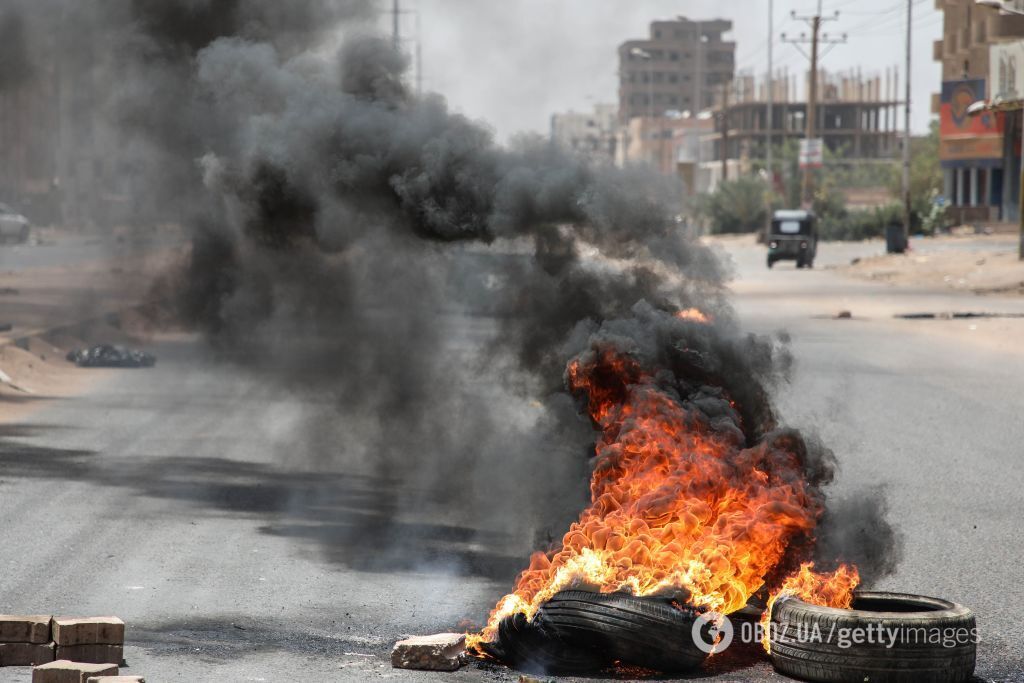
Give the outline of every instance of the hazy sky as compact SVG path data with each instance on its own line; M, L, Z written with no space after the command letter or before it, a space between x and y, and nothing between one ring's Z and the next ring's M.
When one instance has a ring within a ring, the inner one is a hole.
M501 140L520 130L547 132L551 113L570 109L583 110L600 101L617 101L617 45L626 39L647 37L649 21L682 15L694 19L726 18L733 20L739 68L766 72L769 0L403 0L403 9L421 11L425 88L443 93L455 110L493 125ZM822 62L830 71L860 67L865 74L883 74L887 66L903 65L906 0L824 0L824 15L840 10L840 20L828 24L825 30L834 35L849 33L849 44L836 47ZM926 131L930 116L931 94L939 90L940 68L931 58L933 41L941 39L942 20L933 0L914 0L914 128ZM804 15L814 11L814 0L775 0L775 66L807 70L807 61L790 45L780 43L779 34L797 35L808 27L789 18L792 10ZM415 37L417 16L408 13L402 21L405 38Z

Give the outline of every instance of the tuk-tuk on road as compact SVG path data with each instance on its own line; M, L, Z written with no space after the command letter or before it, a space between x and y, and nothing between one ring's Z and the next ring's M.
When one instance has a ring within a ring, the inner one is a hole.
M767 265L770 270L778 260L795 260L797 268L813 268L816 255L818 238L816 217L810 211L796 210L775 211L771 224L771 230L768 240L768 248Z

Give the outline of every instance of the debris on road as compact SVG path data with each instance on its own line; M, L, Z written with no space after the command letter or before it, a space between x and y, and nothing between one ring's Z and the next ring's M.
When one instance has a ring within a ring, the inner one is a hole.
M87 683L146 683L145 678L140 676L99 676L88 678Z
M86 349L78 349L68 352L66 359L80 367L136 368L147 367L153 367L156 363L156 358L151 354L121 346L109 345L99 345Z
M836 319L852 319L853 316L851 311L847 310L843 310L837 314Z
M467 658L465 634L445 633L428 636L413 637L397 642L392 650L391 663L394 668L440 671L455 671L465 663Z
M0 644L0 667L18 667L33 666L53 662L55 658L55 645L51 642L41 644L21 642L6 642Z
M59 660L54 662L36 666L33 670L32 683L85 683L91 678L107 676L116 676L120 673L118 666L106 664L78 663L65 660Z
M59 646L88 645L124 645L125 627L124 621L116 617L97 617L93 618L53 618L53 640Z
M80 644L82 645L56 646L55 658L78 662L100 664L116 664L120 665L123 661L123 646L107 644Z
M51 641L51 623L52 617L48 615L43 616L37 615L25 616L0 615L0 643L22 643L43 644Z

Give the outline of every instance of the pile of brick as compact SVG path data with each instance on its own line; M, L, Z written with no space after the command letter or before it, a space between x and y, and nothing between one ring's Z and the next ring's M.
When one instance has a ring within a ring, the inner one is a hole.
M37 666L33 669L32 683L145 683L144 678L133 676L120 676L118 666L110 664L98 664L75 662L64 660L58 660L50 663Z
M118 676L123 659L125 624L121 619L114 617L76 619L45 616L18 616L0 615L0 667L34 666L32 683L145 683L142 678Z

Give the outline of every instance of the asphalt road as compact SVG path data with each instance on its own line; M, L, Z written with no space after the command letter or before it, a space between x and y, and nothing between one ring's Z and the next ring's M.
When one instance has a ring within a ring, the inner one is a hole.
M117 614L128 622L127 672L146 675L149 681L360 681L388 678L406 681L518 680L502 668L471 666L453 675L392 671L386 658L392 642L404 634L456 630L464 619L479 620L509 586L519 559L504 552L502 537L446 517L443 501L425 507L413 518L392 515L389 506L399 492L388 479L355 470L324 472L297 465L289 458L296 398L217 363L191 338L166 339L159 346L160 363L154 370L105 373L83 397L44 403L20 423L0 426L0 613ZM987 680L1024 681L1024 568L1019 531L1024 513L1024 395L1022 389L1024 321L904 321L891 318L894 312L975 308L1022 312L1021 300L939 295L851 281L826 268L797 272L785 263L767 272L760 249L734 246L736 305L744 324L756 332L789 331L797 363L791 383L779 388L779 407L789 423L815 431L836 450L842 465L835 492L840 496L871 484L886 486L893 517L905 540L899 571L878 587L947 597L974 607L983 633L978 673ZM724 658L700 675L718 681L782 680L761 660ZM820 266L843 263L877 245L822 247ZM0 683L31 680L28 669L0 669ZM462 343L472 344L487 328L467 326ZM830 319L840 309L852 310L852 320ZM408 543L408 552L394 552L399 537Z

